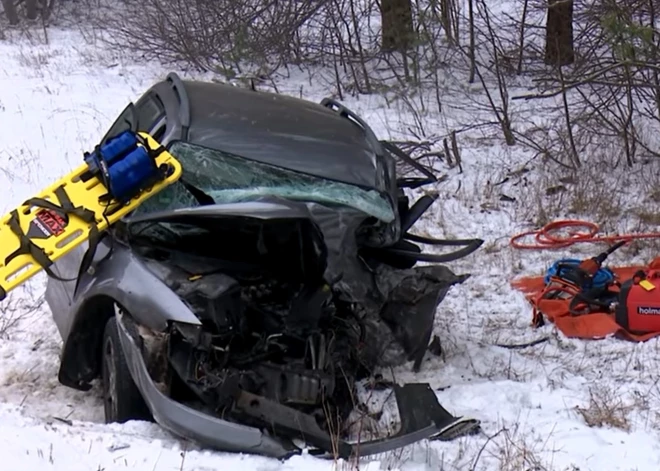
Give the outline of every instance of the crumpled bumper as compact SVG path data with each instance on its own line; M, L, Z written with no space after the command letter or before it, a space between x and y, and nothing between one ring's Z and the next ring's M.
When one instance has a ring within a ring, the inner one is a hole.
M352 444L332 437L322 430L311 417L294 409L262 397L243 392L237 401L237 406L245 413L256 418L267 416L277 427L280 432L291 438L303 438L310 445L319 449L316 455L329 458L373 455L409 445L424 439L434 439L447 440L476 431L479 427L479 422L473 419L453 416L441 406L429 385L424 383L413 383L394 387L401 423L400 431L394 435L386 438ZM119 315L118 324L121 342L131 375L157 423L176 435L196 441L203 445L225 451L249 453L282 458L296 454L302 451L286 439L277 439L258 429L217 418L172 400L161 392L151 378L140 350Z

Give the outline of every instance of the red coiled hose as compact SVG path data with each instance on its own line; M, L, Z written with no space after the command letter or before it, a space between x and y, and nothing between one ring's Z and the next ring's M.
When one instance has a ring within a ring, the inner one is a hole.
M549 223L539 230L529 231L517 234L511 238L510 245L517 249L555 249L564 248L577 243L584 243L588 242L592 243L601 242L613 243L625 240L647 239L660 238L660 232L643 233L607 236L596 236L599 230L599 226L592 222L577 220L560 220ZM521 240L531 236L535 239L535 243L520 243ZM562 230L567 231L569 235L561 236L555 233Z

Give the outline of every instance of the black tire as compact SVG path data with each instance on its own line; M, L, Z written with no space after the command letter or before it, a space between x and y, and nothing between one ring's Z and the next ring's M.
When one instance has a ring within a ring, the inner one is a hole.
M123 423L130 420L152 420L150 412L131 376L120 342L116 318L112 317L107 321L103 336L101 361L102 389L106 423Z

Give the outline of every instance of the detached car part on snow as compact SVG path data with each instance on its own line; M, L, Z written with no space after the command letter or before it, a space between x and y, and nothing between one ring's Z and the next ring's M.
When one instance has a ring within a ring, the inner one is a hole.
M425 439L446 439L475 430L478 421L453 417L438 403L434 391L426 384L393 385L402 425L397 436L351 445L339 427L355 407L355 384L372 376L377 369L412 361L418 370L430 341L436 309L451 286L467 279L439 263L460 258L479 248L481 240L443 241L411 235L408 231L435 199L426 195L411 206L403 190L435 182L433 175L395 147L379 141L362 119L331 99L318 105L298 99L218 84L181 80L172 73L127 108L103 141L127 129L151 133L183 165L183 178L144 203L108 231L96 248L90 270L80 271L83 247L55 263L52 269L62 278L75 276L73 283L49 279L46 297L64 342L59 379L66 386L85 390L101 375L108 422L150 417L173 432L217 448L282 457L301 450L293 442L299 438L322 454L344 457L377 453ZM423 173L425 177L397 179L395 161L400 158ZM418 244L464 246L461 250L444 255L422 253ZM418 268L417 261L437 263Z

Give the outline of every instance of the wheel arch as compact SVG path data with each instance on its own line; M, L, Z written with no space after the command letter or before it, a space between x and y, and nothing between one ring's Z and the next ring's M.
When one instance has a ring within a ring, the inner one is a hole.
M58 379L65 386L84 391L91 389L91 381L98 377L100 370L100 346L104 326L108 319L115 315L115 305L129 312L136 322L155 331L163 331L171 320L199 324L200 321L180 297L146 266L144 261L118 244L110 258L98 266L92 279L86 272L81 279L81 289L66 316L71 328L65 329L64 342Z
M115 299L107 295L97 295L86 300L79 310L66 341L61 356L58 380L64 385L76 389L86 391L92 388L90 382L99 376L100 371L103 333L108 320L115 315Z

